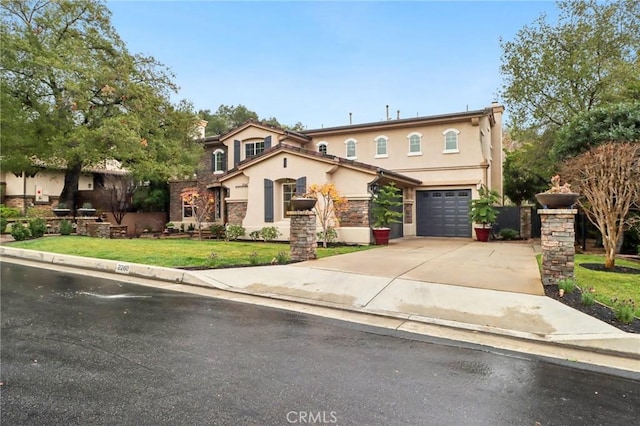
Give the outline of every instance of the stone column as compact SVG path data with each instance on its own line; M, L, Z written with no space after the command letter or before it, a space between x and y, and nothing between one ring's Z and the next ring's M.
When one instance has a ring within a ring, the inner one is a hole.
M290 219L290 256L292 261L304 261L312 259L316 259L317 237L316 230L316 213L310 210L303 211L292 211L288 212Z
M519 206L520 222L520 237L526 240L531 239L532 235L532 206Z
M537 211L541 218L542 275L542 280L544 285L555 285L560 280L574 277L575 237L575 216L577 213L577 209L539 209Z

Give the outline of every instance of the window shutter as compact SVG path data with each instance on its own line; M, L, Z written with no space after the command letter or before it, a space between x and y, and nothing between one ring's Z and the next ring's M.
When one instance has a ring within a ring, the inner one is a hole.
M234 167L237 166L240 161L241 148L241 144L240 140L234 140Z
M222 160L222 167L221 171L227 171L227 151L226 151L222 153L221 152Z
M215 153L212 153L211 156L211 170L212 172L216 170L216 157Z
M264 148L265 150L269 148L271 148L271 144L272 138L270 135L264 138Z
M296 195L302 195L306 193L307 191L306 176L305 176L298 178L296 181Z
M264 179L264 222L274 222L274 182L269 179Z

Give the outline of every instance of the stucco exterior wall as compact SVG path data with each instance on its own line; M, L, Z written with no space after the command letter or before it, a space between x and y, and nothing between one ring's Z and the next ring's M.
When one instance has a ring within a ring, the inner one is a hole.
M50 198L54 197L57 199L63 190L64 184L64 171L45 170L39 172L33 177L26 177L26 195L32 197L36 195L36 187L41 188L42 194ZM6 183L5 196L22 196L24 193L25 183L22 176L17 176L10 172L2 172L2 181ZM94 180L92 174L83 173L80 177L79 184L79 190L94 190Z

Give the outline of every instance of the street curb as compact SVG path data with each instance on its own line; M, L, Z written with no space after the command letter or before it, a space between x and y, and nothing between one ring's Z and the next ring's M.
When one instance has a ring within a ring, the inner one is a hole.
M229 286L214 279L206 280L196 276L187 270L152 266L141 264L99 259L8 247L0 245L0 256L74 268L92 270L119 276L128 276L206 288L269 299L298 303L309 306L318 306L327 308L407 321L478 333L487 334L552 346L630 359L640 359L640 352L630 352L576 343L580 341L595 340L611 340L628 339L637 340L640 348L640 336L627 333L610 336L600 334L580 335L564 335L558 336L538 334L435 318L412 314L347 306L335 303L273 293L257 293Z

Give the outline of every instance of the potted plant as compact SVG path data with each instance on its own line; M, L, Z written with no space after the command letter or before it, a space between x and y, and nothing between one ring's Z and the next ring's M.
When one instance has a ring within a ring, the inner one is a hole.
M171 222L169 222L165 225L166 233L170 234L174 232L175 224Z
M402 212L396 210L402 206L401 195L401 190L392 182L380 188L378 192L374 195L372 209L373 231L374 239L376 245L384 245L388 244L390 231L390 224L395 223L400 223L402 220Z
M85 202L79 210L78 208L78 213L83 216L91 216L95 215L96 211L97 210L93 208L91 203L89 202Z
M476 235L478 241L485 242L489 240L492 224L497 220L498 211L494 206L499 200L499 194L494 190L489 190L486 186L482 185L478 192L479 192L479 198L472 200L471 199L469 216L472 223L476 225L474 228Z
M560 184L560 175L556 175L551 178L551 185L550 189L542 193L539 193L535 195L537 201L545 208L555 209L570 208L577 202L579 195L578 193L572 192L570 185L568 183Z
M59 202L56 207L52 209L53 213L57 216L59 217L63 217L69 215L71 211L64 202Z

